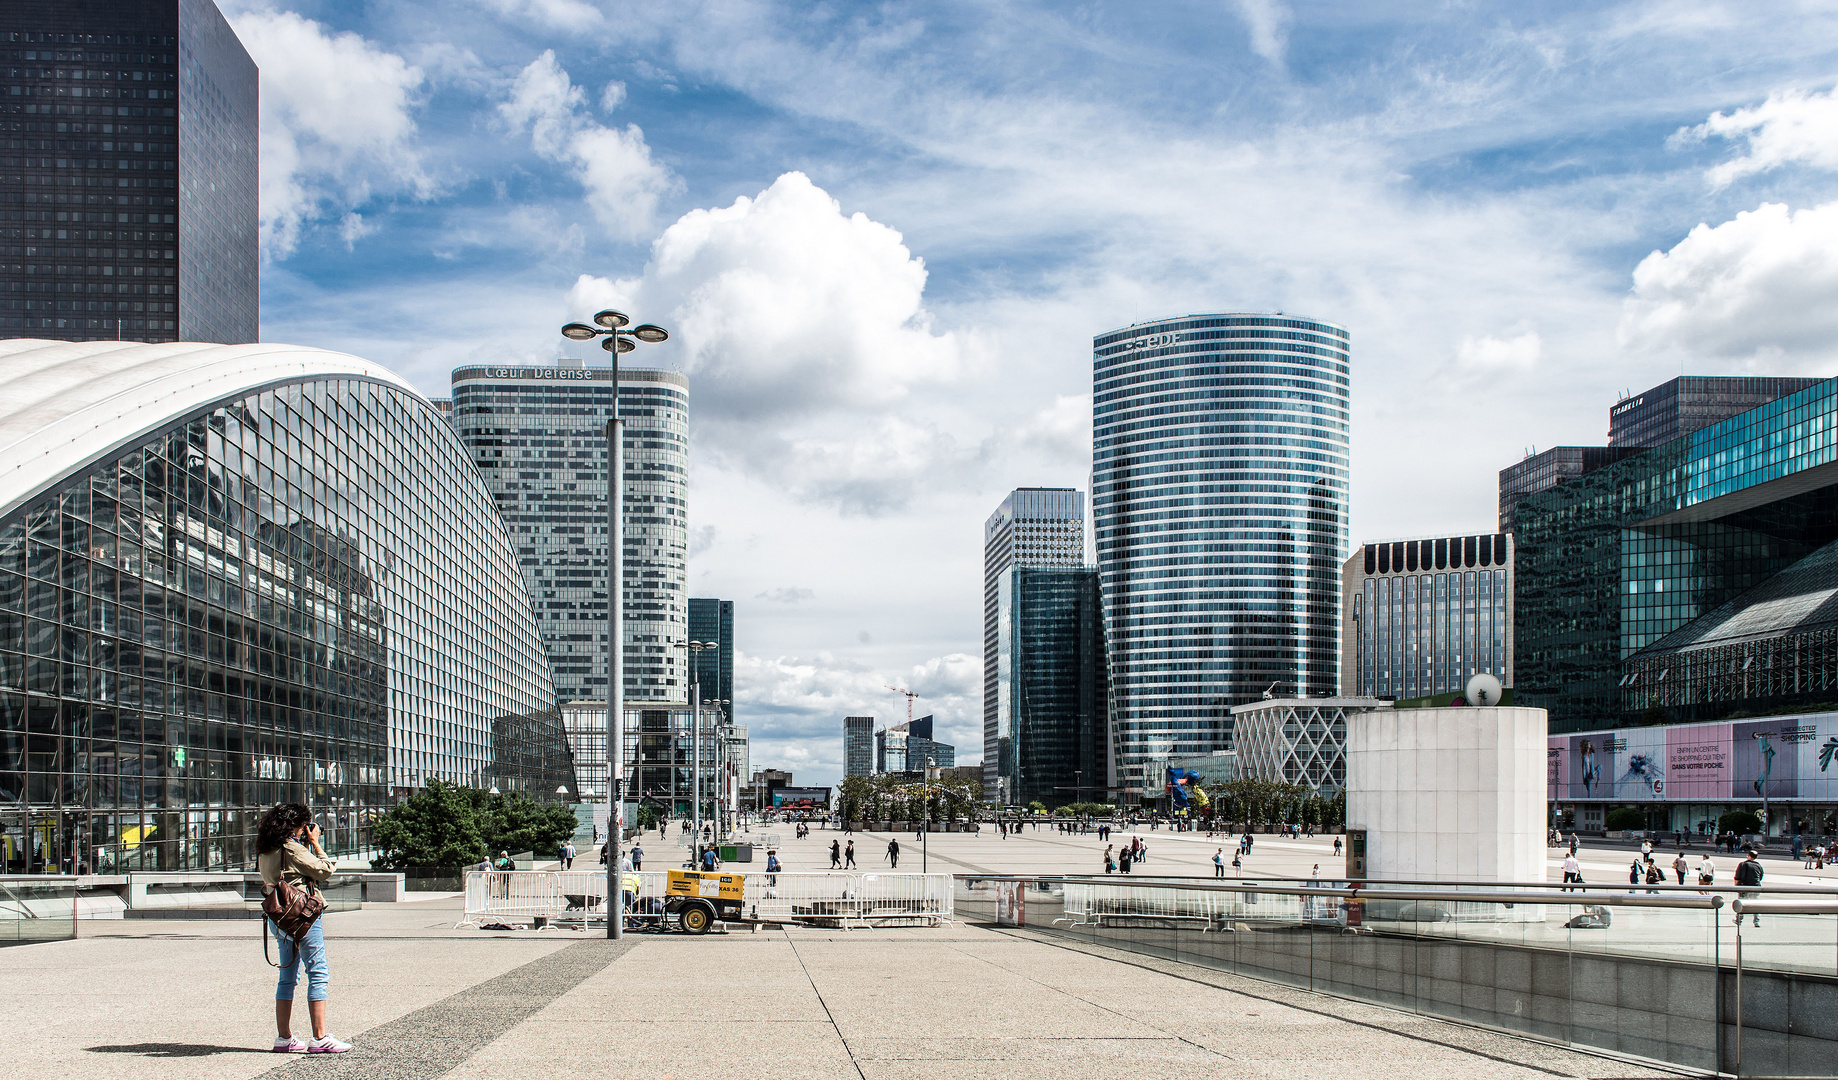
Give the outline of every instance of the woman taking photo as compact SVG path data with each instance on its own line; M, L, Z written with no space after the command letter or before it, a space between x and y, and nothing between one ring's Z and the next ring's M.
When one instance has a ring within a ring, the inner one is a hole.
M321 918L297 942L270 920L264 920L266 928L272 932L279 949L279 972L275 1004L277 1035L272 1051L279 1053L343 1053L352 1047L329 1034L325 1023L329 975ZM329 879L335 867L320 845L320 830L303 804L293 803L276 804L263 816L258 829L258 867L267 890L283 880L318 896L317 883ZM308 984L308 1010L313 1036L310 1042L293 1036L291 1023L293 1001L300 966L304 965Z

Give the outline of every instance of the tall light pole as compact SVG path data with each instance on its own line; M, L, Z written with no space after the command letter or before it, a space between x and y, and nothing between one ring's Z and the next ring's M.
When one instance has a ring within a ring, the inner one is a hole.
M692 812L694 839L692 846L694 867L700 870L702 863L702 812L701 808L702 774L701 731L699 685L699 653L705 649L719 649L718 642L688 641L672 643L677 647L687 649L691 680L692 759Z
M619 809L623 751L623 423L619 417L619 355L635 350L637 342L661 343L670 336L663 328L647 323L626 330L632 321L624 313L604 309L593 316L593 325L570 323L561 328L563 336L576 342L600 338L611 359L611 404L606 425L608 451L607 534L608 570L607 661L608 679L606 736L608 823L606 847L608 939L623 938L623 899L619 867L622 844Z

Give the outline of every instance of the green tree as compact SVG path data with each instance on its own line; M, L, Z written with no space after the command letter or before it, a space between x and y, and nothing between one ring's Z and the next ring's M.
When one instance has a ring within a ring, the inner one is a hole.
M1038 800L1034 800L1027 804L1027 809L1032 813L1044 813L1047 808L1044 803Z
M540 804L527 793L515 792L508 795L485 795L482 810L485 820L484 831L488 846L493 851L521 852L530 851L545 859L552 855L561 842L574 834L578 827L578 820L571 809L561 804Z
M872 786L868 778L860 776L850 776L843 779L839 787L841 816L846 821L858 821L863 820L864 811L872 794Z
M383 855L371 862L376 870L400 870L414 866L437 867L460 867L484 858L488 843L471 790L431 779L426 788L411 795L377 818L371 832Z
M1718 820L1718 829L1720 833L1733 833L1739 835L1755 834L1761 832L1761 821L1759 815L1751 811L1737 810L1724 813Z
M1629 807L1618 807L1608 813L1605 820L1606 828L1611 831L1631 831L1644 829L1646 817L1640 810Z

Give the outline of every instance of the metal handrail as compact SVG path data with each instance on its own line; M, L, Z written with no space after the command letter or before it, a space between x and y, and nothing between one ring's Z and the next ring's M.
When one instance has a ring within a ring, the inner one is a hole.
M960 880L1088 884L1179 889L1188 891L1346 898L1361 901L1403 900L1546 905L1593 905L1687 909L1720 909L1726 901L1722 895L1667 896L1635 891L1630 885L1609 893L1599 886L1591 894L1567 893L1560 896L1504 890L1456 892L1452 891L1375 889L1324 884L1284 886L1228 882L1215 879L1140 879L1109 876L989 874L963 873L953 875Z

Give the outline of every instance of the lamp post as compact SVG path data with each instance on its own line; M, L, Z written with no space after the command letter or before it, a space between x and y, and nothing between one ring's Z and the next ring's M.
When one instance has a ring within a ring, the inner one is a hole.
M692 845L694 868L700 869L702 862L702 767L699 680L699 653L705 649L719 649L718 642L689 641L672 643L677 647L687 649L691 678L692 764L692 815L694 841Z
M619 818L623 707L623 424L619 417L619 356L635 349L638 342L660 343L668 339L668 331L649 323L626 329L632 321L623 313L608 309L593 315L593 325L570 322L560 330L566 339L585 342L599 337L611 360L611 403L605 429L608 448L607 532L608 574L607 660L608 678L606 735L608 822L606 849L608 939L623 938L623 906L619 862L622 843Z

